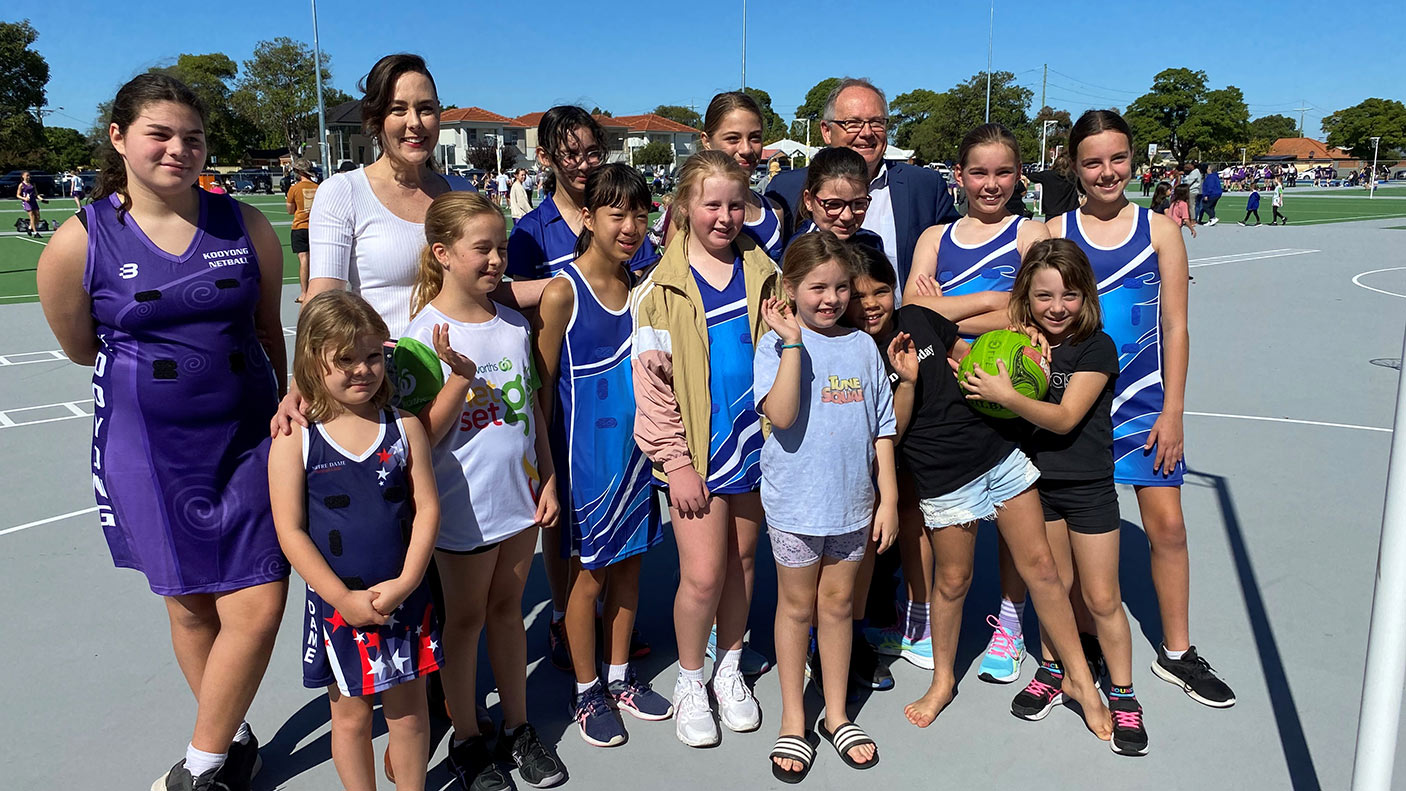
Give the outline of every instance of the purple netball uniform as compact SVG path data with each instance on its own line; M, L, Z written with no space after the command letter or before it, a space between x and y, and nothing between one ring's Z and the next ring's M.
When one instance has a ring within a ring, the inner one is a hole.
M21 201L21 209L27 212L34 211L37 206L37 192L36 188L33 184L21 183L18 190Z
M272 521L267 480L268 424L276 408L277 390L273 369L255 334L254 317L261 281L259 264L235 200L197 190L201 204L197 232L184 254L171 255L153 244L130 216L117 217L118 195L85 206L81 215L89 235L85 282L100 343L93 379L95 411L92 469L99 516L116 566L142 570L155 594L174 595L231 591L287 577L290 568L280 550Z

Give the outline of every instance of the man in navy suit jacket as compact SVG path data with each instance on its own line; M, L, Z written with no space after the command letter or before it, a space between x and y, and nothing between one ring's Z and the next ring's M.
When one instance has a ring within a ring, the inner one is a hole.
M827 100L821 125L822 136L827 145L849 147L862 155L869 167L871 204L862 226L882 236L886 254L895 265L900 289L907 279L917 239L926 228L936 224L953 222L959 217L943 177L934 170L882 159L887 147L888 105L884 93L867 80L846 78L832 91ZM785 234L794 233L807 169L780 172L771 178L766 193L785 213Z

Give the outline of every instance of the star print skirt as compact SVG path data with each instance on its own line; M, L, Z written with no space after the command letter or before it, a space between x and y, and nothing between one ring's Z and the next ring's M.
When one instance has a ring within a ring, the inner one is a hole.
M387 624L360 630L347 623L340 613L309 587L303 616L305 623L302 650L304 687L323 688L335 685L344 696L367 696L436 671L443 661L438 620L428 584L423 581L395 612Z

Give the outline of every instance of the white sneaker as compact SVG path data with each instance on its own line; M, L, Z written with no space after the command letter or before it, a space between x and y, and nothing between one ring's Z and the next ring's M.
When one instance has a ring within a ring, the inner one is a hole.
M718 714L724 725L734 732L748 732L759 728L761 717L759 706L751 690L746 684L741 672L735 669L715 674L711 686L718 703Z
M1218 218L1213 218L1207 223L1208 227L1218 224L1220 218L1216 217Z
M707 691L702 683L689 681L680 676L676 682L673 698L677 738L684 744L694 747L709 747L719 743L720 735L709 703Z

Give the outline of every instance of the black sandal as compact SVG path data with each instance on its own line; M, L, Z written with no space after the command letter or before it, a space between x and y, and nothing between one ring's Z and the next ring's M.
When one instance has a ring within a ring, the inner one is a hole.
M858 726L851 721L839 726L833 734L828 731L823 723L820 726L820 732L835 748L840 758L849 766L854 769L865 770L874 766L880 761L876 743ZM851 749L865 745L875 745L875 753L869 761L862 763L853 760L848 754Z
M782 735L777 740L769 757L771 761L773 774L778 780L788 784L798 783L806 777L816 757L816 749L806 737L793 735ZM801 769L789 770L782 769L775 761L779 758L788 759L802 763Z

